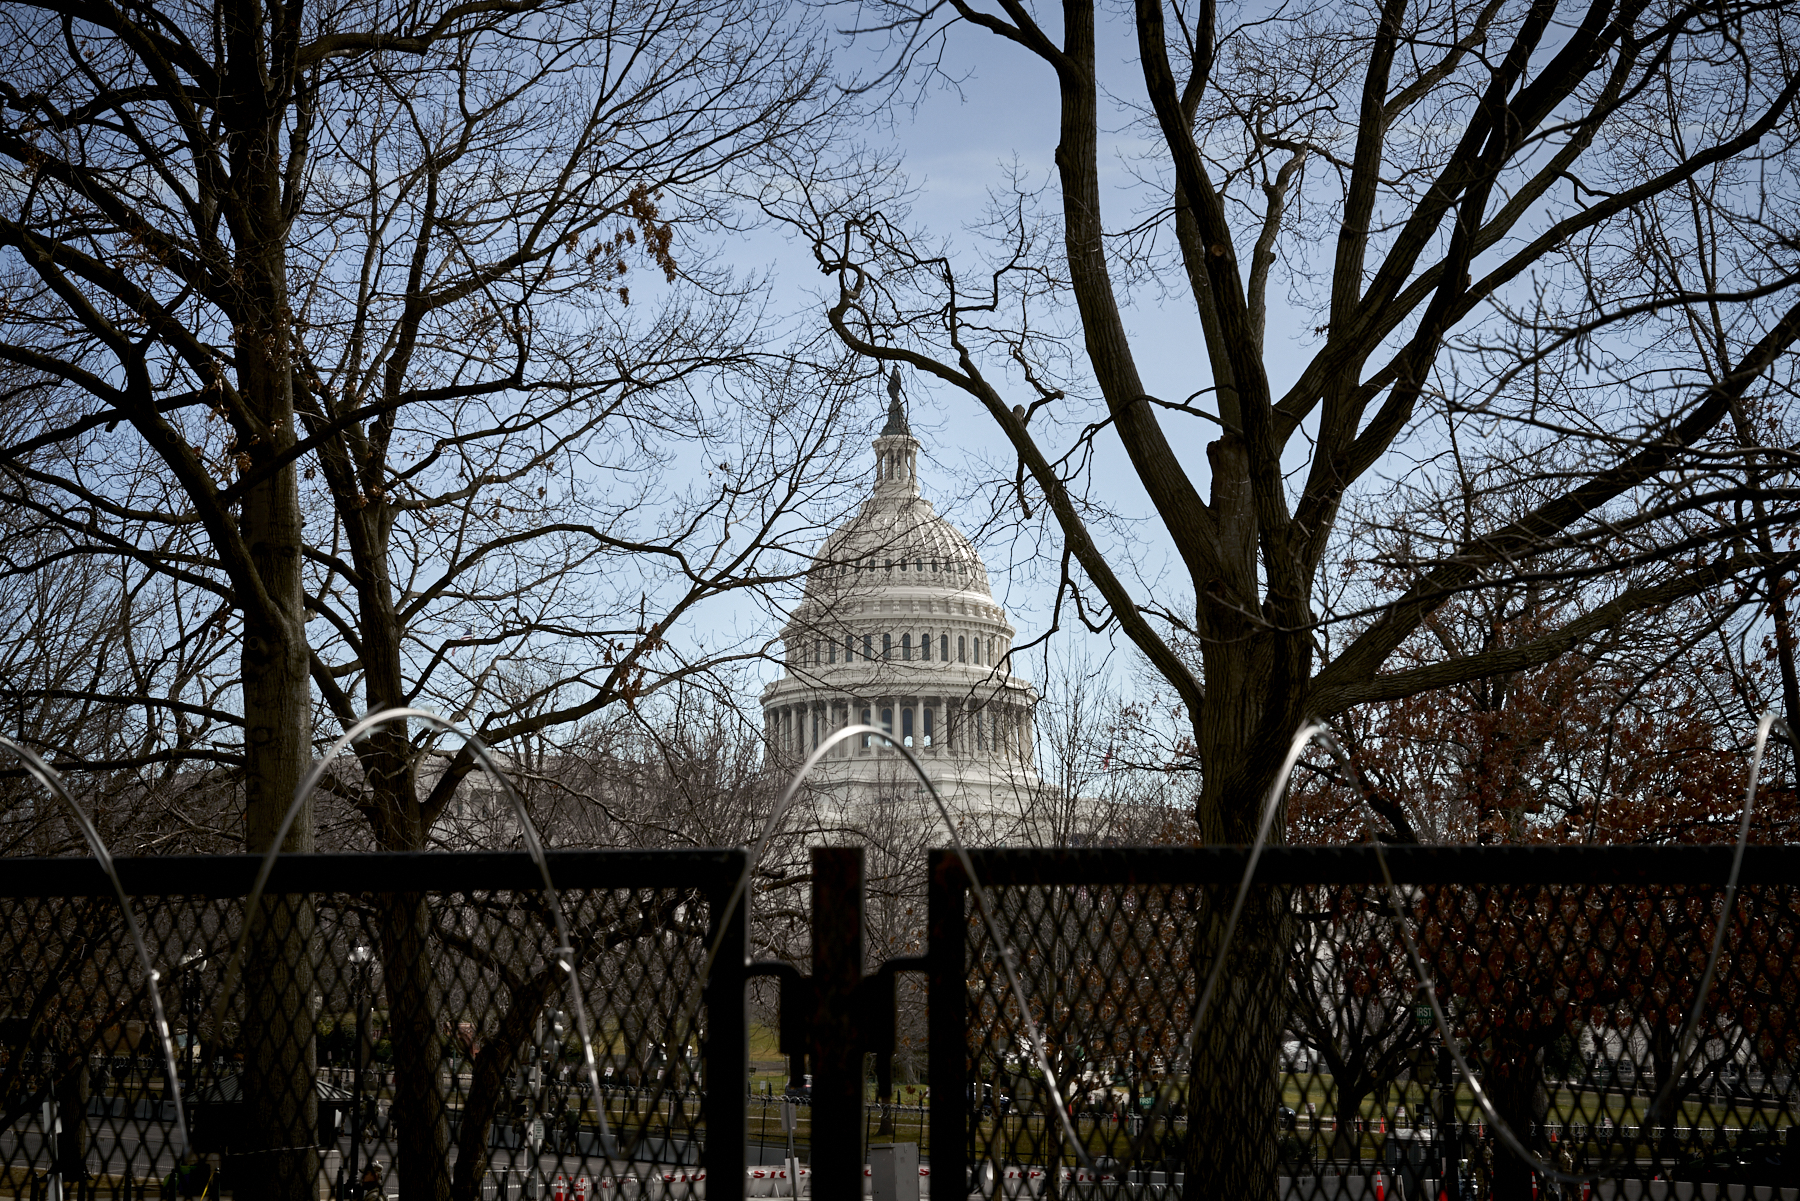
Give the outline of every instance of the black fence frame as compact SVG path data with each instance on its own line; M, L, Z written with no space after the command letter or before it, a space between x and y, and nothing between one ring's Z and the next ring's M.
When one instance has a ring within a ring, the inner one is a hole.
M551 880L559 889L691 888L708 898L708 947L718 938L720 948L702 994L707 1026L700 1056L707 1088L701 1105L707 1132L701 1159L713 1201L741 1201L745 1188L746 1108L743 1084L748 1072L746 920L742 899L731 911L720 939L718 919L743 873L749 854L743 849L692 850L562 850L546 852ZM294 854L278 858L265 889L268 895L311 893L465 892L472 890L541 891L543 879L535 862L524 852L427 852L417 853ZM262 862L258 855L117 858L114 862L127 895L223 898L247 896ZM114 897L112 885L95 859L0 859L0 897Z
M1396 885L1537 885L1566 883L1721 886L1728 878L1736 848L1732 846L1405 846L1384 846L1380 852ZM934 850L929 859L927 952L931 1170L936 1181L969 1181L968 1146L971 1112L965 1051L969 1029L966 947L969 917L974 911L969 878L956 851ZM1074 849L976 848L967 854L982 886L1234 885L1242 881L1252 849L1242 846L1116 847ZM1254 879L1259 884L1380 885L1384 879L1375 847L1362 844L1330 847L1267 847L1257 863ZM1746 846L1739 883L1744 886L1790 884L1800 881L1800 846Z
M968 1178L969 1082L965 1053L969 1031L967 939L972 884L956 852L937 849L928 858L928 952L867 975L861 970L861 851L815 848L814 913L813 978L804 982L808 1050L856 1103L848 1112L828 1114L846 1125L848 1143L813 1175L819 1201L853 1201L860 1196L861 1102L861 1050L891 1038L893 970L926 972L931 1171L938 1190ZM1731 870L1733 847L1388 847L1383 854L1396 884L1563 884L1722 885ZM708 1130L702 1159L711 1201L739 1201L745 1190L748 1055L747 984L759 965L747 964L747 914L741 900L729 917L704 993L707 1035L701 1056L708 1088L701 1106ZM984 849L967 852L983 886L1235 885L1242 879L1251 854L1246 847L1111 847L1086 849ZM291 855L279 859L267 887L270 893L458 892L481 889L538 890L542 879L530 857L516 852ZM558 888L693 888L709 900L709 943L720 935L716 921L748 862L745 850L552 851L547 861ZM253 856L122 858L116 864L127 893L222 898L247 895L260 861ZM1261 884L1379 885L1385 878L1373 847L1268 847L1254 875ZM0 897L110 897L111 885L95 861L84 859L10 859L0 873ZM1752 847L1745 850L1740 883L1748 887L1800 882L1800 847ZM830 1103L830 1082L818 1078L813 1099ZM937 1201L963 1201L953 1185Z

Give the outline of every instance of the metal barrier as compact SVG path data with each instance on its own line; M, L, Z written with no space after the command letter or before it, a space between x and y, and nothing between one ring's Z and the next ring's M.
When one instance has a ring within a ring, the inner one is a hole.
M1179 1053L1248 856L1242 848L971 851L993 922L976 913L963 860L941 851L929 861L927 955L871 965L863 947L861 851L814 849L811 969L745 961L745 908L714 925L746 862L744 852L553 852L549 863L573 935L577 980L562 969L536 866L519 854L295 856L279 860L251 924L237 996L218 997L258 862L246 857L117 861L170 1008L197 1149L185 1186L254 1197L269 1172L308 1173L322 1199L371 1187L388 1195L549 1196L557 1179L632 1198L743 1197L747 1139L771 1142L765 1114L748 1128L746 994L750 975L779 979L781 1052L814 1079L801 1138L808 1194L835 1201L864 1195L866 1146L885 1137L923 1145L922 1190L943 1198L1387 1198L1521 1201L1553 1193L1496 1142L1448 1069L1435 1022L1418 1012L1413 975L1374 855L1358 847L1267 849L1193 1055ZM1800 848L1750 848L1694 1058L1669 1122L1646 1123L1647 1097L1664 1084L1720 915L1730 848L1389 848L1385 856L1458 1039L1513 1129L1542 1158L1602 1177L1597 1196L1696 1196L1800 1186ZM0 877L0 1196L133 1198L181 1192L161 1062L147 1048L148 998L108 880L87 860L8 860ZM865 1096L865 1055L888 1096L897 974L926 974L930 1108L884 1128ZM571 987L582 988L606 1078L600 1113L577 1077L573 1032L557 1023ZM701 978L708 947L723 936L710 978Z
M1515 1201L1581 1192L1551 1188L1496 1142L1455 1077L1401 941L1377 860L1368 847L1266 849L1216 997L1191 1058L1179 1051L1248 854L1243 848L971 851L969 856L996 914L998 936L977 916L958 857L940 852L931 859L929 912L931 1138L933 1178L965 1180L971 1193L1069 1195L1291 1198L1374 1195ZM1662 1086L1707 957L1733 847L1658 848L1388 847L1385 854L1460 1044L1514 1130L1544 1160L1612 1182L1676 1182L1677 1191L1800 1187L1800 848L1749 848L1696 1058L1677 1086L1680 1120L1643 1128L1647 1092ZM1008 954L1073 1122L1054 1122L1020 1007L1002 969ZM1067 1130L1074 1129L1096 1170L1080 1170ZM1147 1119L1155 1096L1176 1100Z
M183 1093L193 1118L196 1155L181 1164L171 1138L166 1080L139 1051L152 1018L111 885L93 861L9 859L0 872L0 1196L262 1195L271 1172L317 1180L318 1198L394 1190L474 1201L501 1180L522 1181L527 1196L558 1174L650 1180L662 1164L701 1163L719 1199L742 1196L746 1044L743 908L719 931L713 921L744 868L742 850L680 852L562 851L548 857L574 945L575 979L563 968L538 869L526 854L315 855L282 857L252 918L239 988L219 1001L220 980L246 917L244 903L259 861L247 856L115 861L171 1006ZM567 1014L577 986L596 1020L595 1049L616 1088L604 1088L606 1113L596 1113ZM720 934L728 951L702 980L706 948Z

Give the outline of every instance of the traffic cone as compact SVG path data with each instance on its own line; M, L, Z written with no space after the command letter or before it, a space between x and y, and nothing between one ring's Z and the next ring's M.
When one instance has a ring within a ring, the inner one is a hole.
M1379 1168L1376 1173L1375 1184L1375 1191L1376 1201L1385 1201L1385 1179L1384 1174Z

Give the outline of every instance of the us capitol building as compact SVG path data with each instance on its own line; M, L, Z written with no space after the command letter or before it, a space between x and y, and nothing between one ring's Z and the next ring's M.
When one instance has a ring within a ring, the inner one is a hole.
M917 778L888 740L911 748L967 834L1001 838L1018 822L1041 787L1034 765L1032 721L1037 692L1009 669L1014 627L991 593L985 567L967 539L921 495L917 471L920 443L911 435L894 380L887 422L873 444L876 458L871 491L854 517L827 537L816 556L801 601L782 630L784 674L761 693L772 770L790 774L832 731L853 723L876 726L888 737L860 736L834 748L808 779L827 827L835 813L852 820L861 806L892 796L920 797Z

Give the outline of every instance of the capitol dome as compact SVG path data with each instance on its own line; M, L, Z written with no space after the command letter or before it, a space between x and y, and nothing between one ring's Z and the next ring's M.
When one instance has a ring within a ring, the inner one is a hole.
M957 816L974 820L989 837L1040 788L1033 764L1031 722L1037 696L1028 681L1012 674L1010 654L1016 630L992 594L985 567L967 538L921 495L917 472L919 442L912 436L896 390L884 428L874 441L875 463L870 493L852 518L826 538L815 555L801 601L782 630L784 674L761 694L772 768L789 772L835 730L849 724L873 724L889 737L862 737L837 746L809 777L834 806L848 810L884 791L917 791L917 781L890 744L897 741L914 751Z

